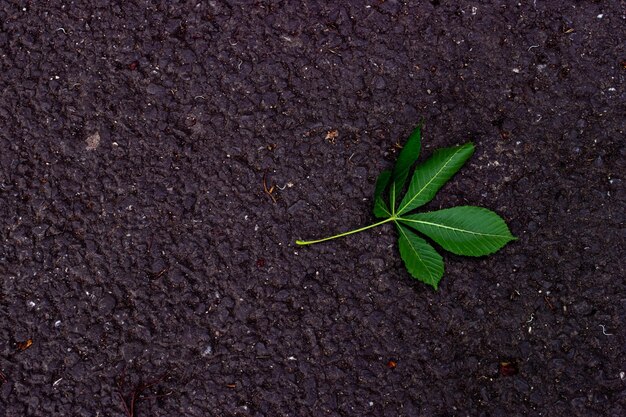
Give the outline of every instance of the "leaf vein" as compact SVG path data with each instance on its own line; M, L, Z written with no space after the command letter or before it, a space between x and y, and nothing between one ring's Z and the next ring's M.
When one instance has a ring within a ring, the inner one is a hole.
M453 158L464 148L460 146L455 153L451 155L441 168L437 172L407 203L398 209L398 214L402 214L405 208L408 206L431 184L448 165Z
M484 233L463 229L453 227L431 222L420 220L411 219L405 218L400 217L399 220L403 221L408 222L418 223L440 228L453 230L462 233L472 234L480 236L484 236L504 238L509 238L509 236L504 235Z
M408 237L406 233L402 228L403 227L398 227L398 229L403 236L404 237L411 248L415 253L420 262L425 266L430 278L431 282L435 282L434 281L432 273L426 263L422 258L420 255L419 251L415 248Z

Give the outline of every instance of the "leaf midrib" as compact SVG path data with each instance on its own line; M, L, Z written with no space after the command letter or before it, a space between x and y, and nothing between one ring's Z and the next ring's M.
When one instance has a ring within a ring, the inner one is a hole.
M438 176L441 172L441 171L445 169L449 163L463 148L462 145L455 153L451 155L445 163L437 172L419 191L404 205L398 209L398 214L402 214L405 208L411 204Z
M433 278L433 276L429 268L420 255L420 251L415 248L406 234L400 225L399 226L396 221L397 226L398 229L413 250L419 260L424 266L429 275L430 281L431 282L435 282Z
M410 219L402 217L397 218L401 221L408 222L419 223L437 227L453 230L459 232L471 234L480 236L484 236L504 238L509 238L510 236L495 234L484 233L476 232L469 230L462 229L440 224L421 220Z

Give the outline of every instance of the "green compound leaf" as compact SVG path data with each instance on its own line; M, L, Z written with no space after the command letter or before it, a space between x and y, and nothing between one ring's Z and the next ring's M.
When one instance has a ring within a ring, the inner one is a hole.
M431 158L421 165L417 167L413 176L406 194L402 200L396 214L401 215L423 205L432 200L437 192L463 165L474 152L474 146L471 142L464 145L450 148L444 148L436 151Z
M374 199L374 207L373 211L375 216L378 218L388 217L392 215L391 214L382 196L383 193L388 184L391 177L391 173L390 169L385 171L381 172L376 182L375 188Z
M407 214L413 210L431 201L437 192L464 164L474 152L474 145L470 143L455 147L437 150L427 161L416 167L406 192L398 207L397 200L404 190L406 181L412 168L416 164L421 145L421 123L413 132L400 153L393 171L383 171L377 178L374 195L374 215L381 220L372 224L320 239L310 240L296 240L297 245L311 245L362 232L392 222L396 224L399 235L398 243L400 254L410 275L436 289L444 271L443 259L431 245L412 230L418 231L431 239L443 248L458 255L479 256L490 254L498 250L511 241L516 239L510 232L504 220L494 212L480 207L464 206L424 213ZM383 195L389 187L389 204L385 203Z
M407 269L413 277L423 282L432 286L436 289L444 271L444 266L442 257L437 253L433 247L405 226L397 224L397 228L399 233L399 251Z
M429 237L443 248L458 255L473 256L484 256L495 252L503 247L507 243L516 239L510 232L504 220L494 212L484 208L472 206L460 206L453 208L404 216L398 220Z
M390 189L390 203L391 211L395 213L396 201L403 189L410 171L412 167L417 160L420 152L421 144L421 134L422 124L420 123L413 131L399 154L397 161L392 174L392 183Z

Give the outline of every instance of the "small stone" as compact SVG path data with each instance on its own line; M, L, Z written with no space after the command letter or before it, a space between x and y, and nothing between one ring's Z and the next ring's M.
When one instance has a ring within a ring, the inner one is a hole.
M265 93L262 98L261 102L261 106L267 108L273 108L277 106L278 104L278 95L275 93L269 92L271 93Z
M255 346L256 351L257 355L261 356L265 356L268 355L268 351L267 348L264 343L260 342L258 342Z
M293 215L305 210L307 206L307 202L303 200L299 200L290 207L287 209L288 213Z
M211 355L213 351L213 347L211 345L207 345L205 349L203 350L202 355L203 356L207 356Z
M594 162L594 165L599 168L603 167L604 163L603 158L600 156L598 156Z
M584 300L574 304L573 309L576 314L580 315L585 316L590 314L593 308L591 304Z
M376 76L373 81L373 85L374 89L381 90L385 89L386 85L385 79L381 76Z
M32 228L32 232L34 236L40 239L44 237L47 230L48 230L48 226L46 225L39 225Z
M526 382L521 379L516 379L513 383L513 384L515 388L518 392L527 394L530 390L529 386Z
M115 298L111 295L109 294L105 294L99 301L99 306L100 314L110 314L114 309L117 303Z
M91 151L97 149L100 143L100 136L99 132L95 132L95 133L87 137L85 141L86 145L86 149L87 151Z
M166 90L161 86L151 83L146 88L147 93L151 95L161 95L165 94Z

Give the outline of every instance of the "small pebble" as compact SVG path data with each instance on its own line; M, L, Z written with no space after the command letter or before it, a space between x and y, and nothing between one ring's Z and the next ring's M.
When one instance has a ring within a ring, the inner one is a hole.
M207 356L212 354L213 350L212 346L211 345L207 345L207 346L202 353L202 356Z

